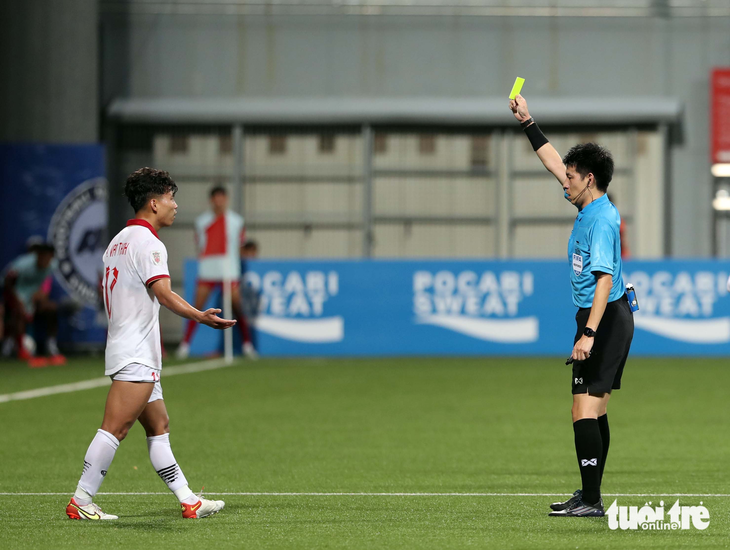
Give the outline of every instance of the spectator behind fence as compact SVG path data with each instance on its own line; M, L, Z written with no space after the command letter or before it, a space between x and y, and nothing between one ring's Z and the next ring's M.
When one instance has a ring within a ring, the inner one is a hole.
M245 284L241 290L241 295L244 312L244 315L248 322L250 335L254 347L258 350L257 332L250 327L255 327L256 317L258 313L260 302L260 294L249 286ZM246 261L258 258L259 249L258 244L255 240L249 239L241 246L241 256L244 262L244 275L247 268Z
M258 245L256 241L252 240L247 240L241 247L241 257L245 259L254 259L258 257Z

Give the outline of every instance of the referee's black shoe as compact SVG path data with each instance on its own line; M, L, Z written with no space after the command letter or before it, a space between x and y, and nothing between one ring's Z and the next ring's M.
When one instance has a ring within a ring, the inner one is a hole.
M561 511L554 511L548 514L549 516L558 517L601 517L605 516L602 498L595 505L586 504L580 499L568 508Z
M550 504L550 508L554 511L560 511L565 510L572 506L577 501L581 500L582 496L582 490L578 488L569 499L563 502L558 502Z

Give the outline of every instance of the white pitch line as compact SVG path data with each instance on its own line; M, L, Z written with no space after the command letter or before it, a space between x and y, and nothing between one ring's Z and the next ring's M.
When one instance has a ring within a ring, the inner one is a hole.
M330 493L320 492L206 492L207 495L228 496L365 496L430 497L543 497L565 496L569 494L553 493L399 493L335 492ZM602 493L607 497L730 497L730 494L678 493L659 493L651 494L629 493ZM0 496L57 496L70 495L70 492L0 492ZM169 492L99 492L99 496L146 496L169 495Z
M71 383L45 387L24 391L0 395L0 403L18 400L23 400L90 389L112 385L109 376L104 377L97 378ZM226 363L224 358L205 361L164 368L163 376L166 377L182 374L192 373L223 368L237 363Z

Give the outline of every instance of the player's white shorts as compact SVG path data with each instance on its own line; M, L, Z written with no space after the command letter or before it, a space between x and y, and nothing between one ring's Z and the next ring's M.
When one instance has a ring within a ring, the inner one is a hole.
M155 370L145 365L134 363L126 365L126 366L111 376L112 380L134 382L154 382L153 390L148 402L164 399L163 397L160 380L160 371Z

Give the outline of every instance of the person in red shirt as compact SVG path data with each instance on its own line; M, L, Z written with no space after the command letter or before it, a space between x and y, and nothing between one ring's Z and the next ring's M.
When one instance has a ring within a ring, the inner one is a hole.
M245 241L244 218L228 209L228 195L225 187L217 186L210 191L211 209L198 217L195 223L195 240L199 253L198 276L194 306L199 309L203 307L214 289L218 288L222 289L223 282L227 275L231 282L232 309L239 326L243 343L242 352L247 358L258 359L253 345L249 328L241 306L240 286L241 270L240 248ZM177 359L186 359L189 355L191 342L197 327L195 322L189 321L182 341L176 353Z

